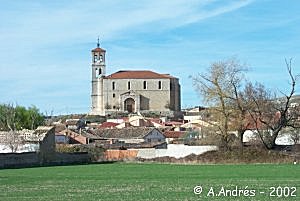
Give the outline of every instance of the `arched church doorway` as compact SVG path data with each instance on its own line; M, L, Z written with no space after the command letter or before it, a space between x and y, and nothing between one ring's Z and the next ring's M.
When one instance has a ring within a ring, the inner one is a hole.
M125 111L128 111L130 113L135 112L135 102L133 98L128 98L124 101L124 105Z

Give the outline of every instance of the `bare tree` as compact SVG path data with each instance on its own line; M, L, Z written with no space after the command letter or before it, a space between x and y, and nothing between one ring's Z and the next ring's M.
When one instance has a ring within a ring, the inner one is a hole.
M275 142L278 136L282 129L288 127L295 128L296 126L299 115L299 111L294 110L291 106L291 101L293 96L295 92L296 80L296 76L293 74L291 60L287 61L286 59L286 64L288 73L290 80L290 89L289 93L285 94L283 98L278 98L276 94L266 89L263 85L259 84L254 85L248 84L247 89L247 94L252 100L252 108L249 113L253 121L259 136L267 149L272 149L276 146Z
M16 152L20 146L21 145L23 144L24 140L20 135L21 134L17 131L8 131L7 133L6 131L5 141L4 141L6 145L10 148L11 152Z
M245 103L241 89L243 79L246 68L242 65L235 59L228 59L230 60L212 63L208 70L208 74L199 74L193 78L192 76L194 87L195 85L196 89L203 98L204 102L210 106L210 122L216 130L216 134L220 135L222 144L226 149L230 148L229 144L232 139L232 131L238 130L238 134L242 145L242 141L243 135L246 129L244 123L245 116L247 111L247 105Z
M243 90L241 87L241 80L237 80L243 78L239 76L230 80L231 86L233 89L233 95L230 97L231 101L232 114L231 117L232 128L237 131L238 139L239 137L240 146L243 147L243 140L244 134L248 128L250 124L247 117L248 117L248 111L251 107L251 101L247 96L245 92L245 87Z
M294 145L295 145L300 142L300 128L295 128L297 129L292 129L290 133L292 139L294 143Z
M286 136L290 137L290 138L295 146L297 144L300 142L300 128L295 128L287 127L286 129L285 127L279 135L280 136Z

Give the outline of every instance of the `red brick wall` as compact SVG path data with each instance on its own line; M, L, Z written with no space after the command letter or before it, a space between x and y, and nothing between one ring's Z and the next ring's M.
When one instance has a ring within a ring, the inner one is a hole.
M138 151L139 150L107 150L105 153L105 159L108 160L121 160L128 159L126 160L135 159L137 157Z

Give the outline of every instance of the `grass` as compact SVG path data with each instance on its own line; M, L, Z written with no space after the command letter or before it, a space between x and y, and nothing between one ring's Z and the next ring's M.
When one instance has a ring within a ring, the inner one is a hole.
M126 200L237 200L300 200L300 166L287 164L283 165L274 164L254 165L187 165L165 164L153 164L117 163L112 164L102 164L70 166L45 167L21 169L12 169L0 170L0 201L9 200L109 200L113 201ZM216 197L208 197L207 194L211 186L217 193L222 187L233 190L236 185L240 189L245 189L247 185L249 190L256 190L256 195L253 197L247 197L243 196L237 197L222 196ZM275 186L297 187L296 197L269 197L270 188L268 188ZM203 191L201 195L194 195L193 190L196 185L202 185ZM262 190L266 194L259 194Z

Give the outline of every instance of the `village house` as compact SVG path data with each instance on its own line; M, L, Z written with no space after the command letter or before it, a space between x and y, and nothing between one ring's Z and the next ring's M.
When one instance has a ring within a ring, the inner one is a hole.
M176 131L168 130L170 131L166 131L163 133L166 138L166 142L169 144L171 144L179 140L179 139L183 139L187 133L186 131Z
M205 108L198 106L197 107L186 109L183 111L183 117L185 122L190 122L196 120L202 120L203 118L202 119L203 112L202 112Z
M97 141L104 144L113 144L118 145L121 147L126 145L127 144L131 144L135 146L139 144L140 145L151 145L156 146L154 145L162 144L166 142L166 139L162 132L155 128L151 127L128 127L130 128L116 129L118 128L112 129L98 129L93 131L94 135L98 136L101 139Z
M76 132L72 130L66 129L65 129L55 133L55 140L57 144L89 144L94 142L100 138L98 137L85 131Z

